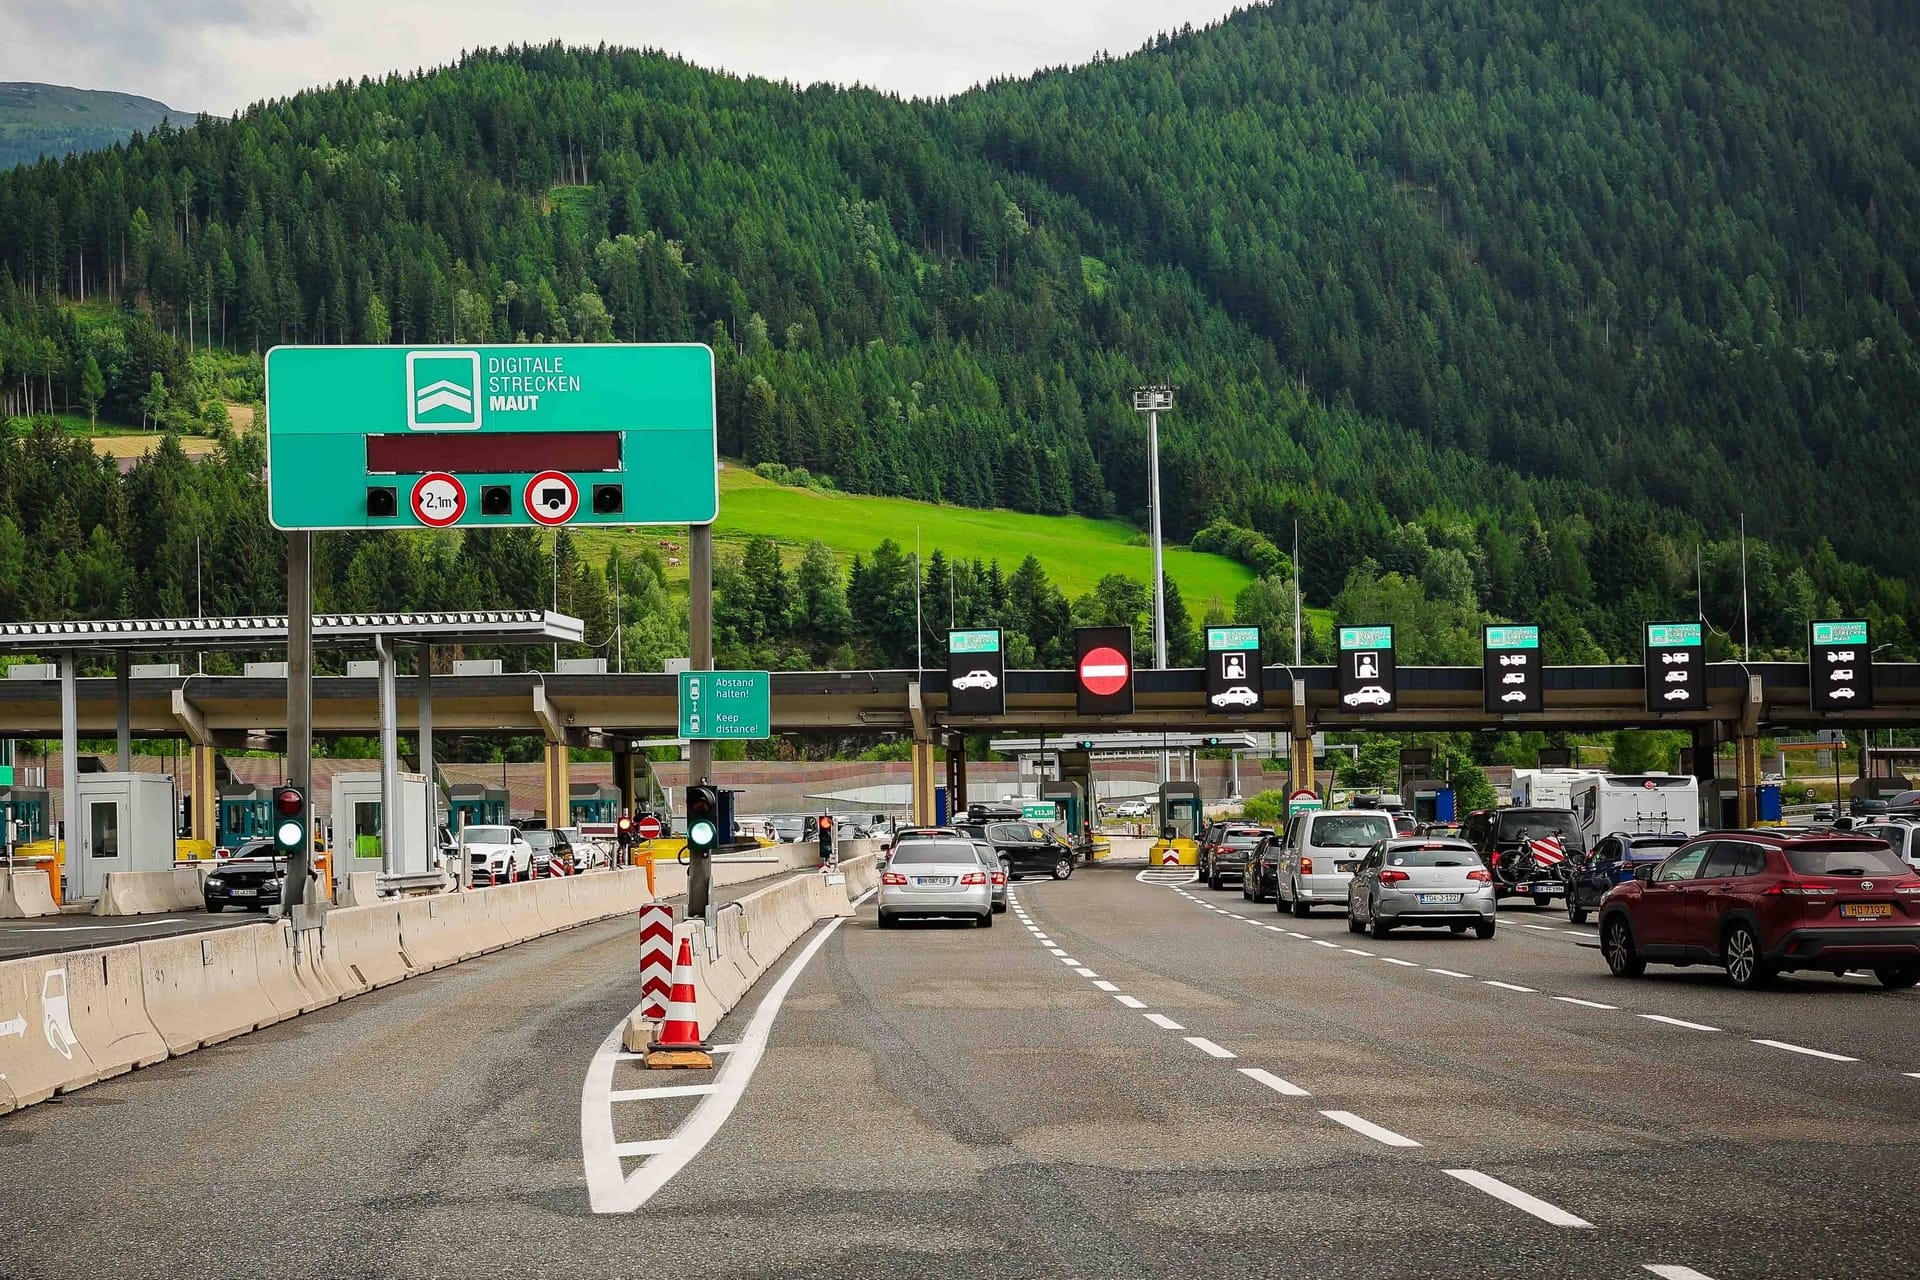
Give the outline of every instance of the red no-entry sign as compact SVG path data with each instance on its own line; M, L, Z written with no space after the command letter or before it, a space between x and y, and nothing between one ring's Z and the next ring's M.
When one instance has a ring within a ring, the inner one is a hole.
M661 825L658 819L650 814L638 819L635 828L636 833L639 838L645 840L651 840L657 838L661 832Z
M1128 659L1117 650L1109 647L1099 647L1088 651L1081 661L1079 672L1082 683L1090 692L1104 696L1119 692L1127 683L1131 673Z

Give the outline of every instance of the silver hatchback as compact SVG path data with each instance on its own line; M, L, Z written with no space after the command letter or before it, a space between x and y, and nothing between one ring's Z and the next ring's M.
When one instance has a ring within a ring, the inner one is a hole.
M1493 938L1496 927L1495 895L1490 872L1483 866L1475 847L1463 839L1391 838L1375 844L1354 871L1348 887L1348 930L1382 939L1396 926L1444 927L1462 934L1470 925L1481 939Z
M902 918L910 916L935 917L973 917L982 928L993 925L993 880L973 842L963 838L908 841L897 846L882 873L877 902L880 928L891 928Z

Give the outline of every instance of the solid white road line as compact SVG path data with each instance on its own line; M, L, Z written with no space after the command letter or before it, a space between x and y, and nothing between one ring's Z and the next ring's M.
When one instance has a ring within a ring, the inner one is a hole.
M1907 1072L1909 1073L1902 1073L1909 1078L1920 1079L1920 1072Z
M1142 1009L1146 1007L1145 1003L1132 996L1124 994L1115 994L1114 998L1125 1007L1133 1009Z
M1496 980L1483 980L1483 984L1505 990L1523 993L1537 993L1536 989Z
M618 1143L614 1145L613 1152L616 1157L631 1158L658 1154L673 1147L673 1139L663 1139Z
M1419 967L1416 962L1390 957L1381 957L1385 962L1396 965L1406 967Z
M1089 968L1084 967L1080 967L1076 969L1077 975L1090 979L1097 978L1098 974Z
M1307 1091L1261 1068L1244 1067L1237 1070L1243 1074L1286 1096L1299 1097L1311 1096Z
M1117 986L1111 982L1102 980L1103 981L1095 981L1094 984L1098 989L1109 992L1114 992L1118 990Z
M1162 1029L1175 1031L1184 1030L1183 1026L1165 1015L1154 1012L1148 1012L1143 1015L1146 1019Z
M1750 1042L1758 1044L1825 1060L1846 1063L1859 1062L1856 1058L1770 1039L1755 1039Z
M1712 1278L1692 1268L1683 1265L1642 1263L1643 1269L1664 1280L1712 1280Z
M1704 1032L1718 1032L1718 1028L1663 1015L1642 1013L1635 1016L1652 1021L1681 1028Z
M1417 1148L1423 1144L1371 1122L1350 1112L1341 1110L1322 1110L1321 1115L1356 1132L1389 1146L1404 1148Z
M632 1053L623 1051L613 1055L616 1061L644 1061L646 1053ZM732 1044L709 1044L708 1050L711 1054L720 1055L733 1051L736 1046Z
M608 1095L610 1101L617 1102L692 1096L703 1096L713 1092L715 1086L709 1082L695 1085L663 1086L613 1091Z
M1523 924L1522 927L1538 931L1551 932L1557 931L1552 928L1533 924Z
M1550 998L1556 1001L1587 1008L1602 1010L1617 1010L1618 1006L1592 1001L1562 996L1554 996Z
M761 1001L713 1082L713 1091L703 1098L663 1148L630 1175L624 1172L614 1135L610 1087L626 1021L625 1017L612 1028L596 1052L582 1085L581 1106L582 1159L594 1213L632 1213L653 1197L712 1140L737 1106L766 1048L773 1023L797 979L846 917L828 920L787 967ZM853 900L856 908L873 895L872 889Z
M1428 971L1445 976L1449 976L1464 979L1472 979L1474 975L1448 969L1430 967Z
M1446 1169L1445 1173L1551 1225L1574 1228L1593 1229L1593 1224L1553 1205L1481 1172L1469 1169Z
M1186 1042L1215 1058L1224 1059L1232 1059L1239 1056L1233 1052L1204 1037L1194 1036L1184 1037Z

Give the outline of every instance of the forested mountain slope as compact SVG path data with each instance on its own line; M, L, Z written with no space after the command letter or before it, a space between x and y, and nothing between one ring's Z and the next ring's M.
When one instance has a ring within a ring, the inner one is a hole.
M722 451L831 473L844 488L1035 511L1137 514L1144 504L1144 440L1126 390L1143 379L1177 382L1181 405L1165 424L1169 531L1183 538L1220 515L1289 543L1300 519L1308 596L1327 603L1356 567L1403 574L1435 599L1504 616L1541 616L1617 655L1634 651L1639 617L1691 612L1694 549L1705 540L1709 612L1727 604L1729 537L1742 510L1758 534L1757 639L1787 646L1812 611L1861 609L1904 627L1920 533L1900 468L1915 446L1920 110L1915 18L1891 0L1428 0L1424 3L1289 0L1113 58L932 103L719 76L657 54L552 47L475 55L442 72L339 85L113 151L0 176L0 383L16 412L80 401L91 356L108 406L138 420L157 371L175 399L193 399L193 369L173 346L293 341L710 340L721 355ZM86 294L133 308L118 336L80 326L59 302Z
M155 100L130 94L27 82L0 82L0 170L19 164L29 164L44 156L56 160L69 154L108 147L127 140L133 133L148 130L168 119L180 124L194 118Z

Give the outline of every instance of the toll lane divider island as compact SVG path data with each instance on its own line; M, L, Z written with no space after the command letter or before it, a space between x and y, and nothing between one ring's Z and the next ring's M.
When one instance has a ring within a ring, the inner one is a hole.
M277 921L0 963L0 1114L306 1013L431 970L569 928L633 912L650 901L643 869L608 871L331 910L321 931L303 933L297 959L290 924ZM818 850L812 844L781 847L744 861L715 860L715 885L740 883L814 865ZM656 868L657 892L664 897L685 893L685 868L669 864Z

